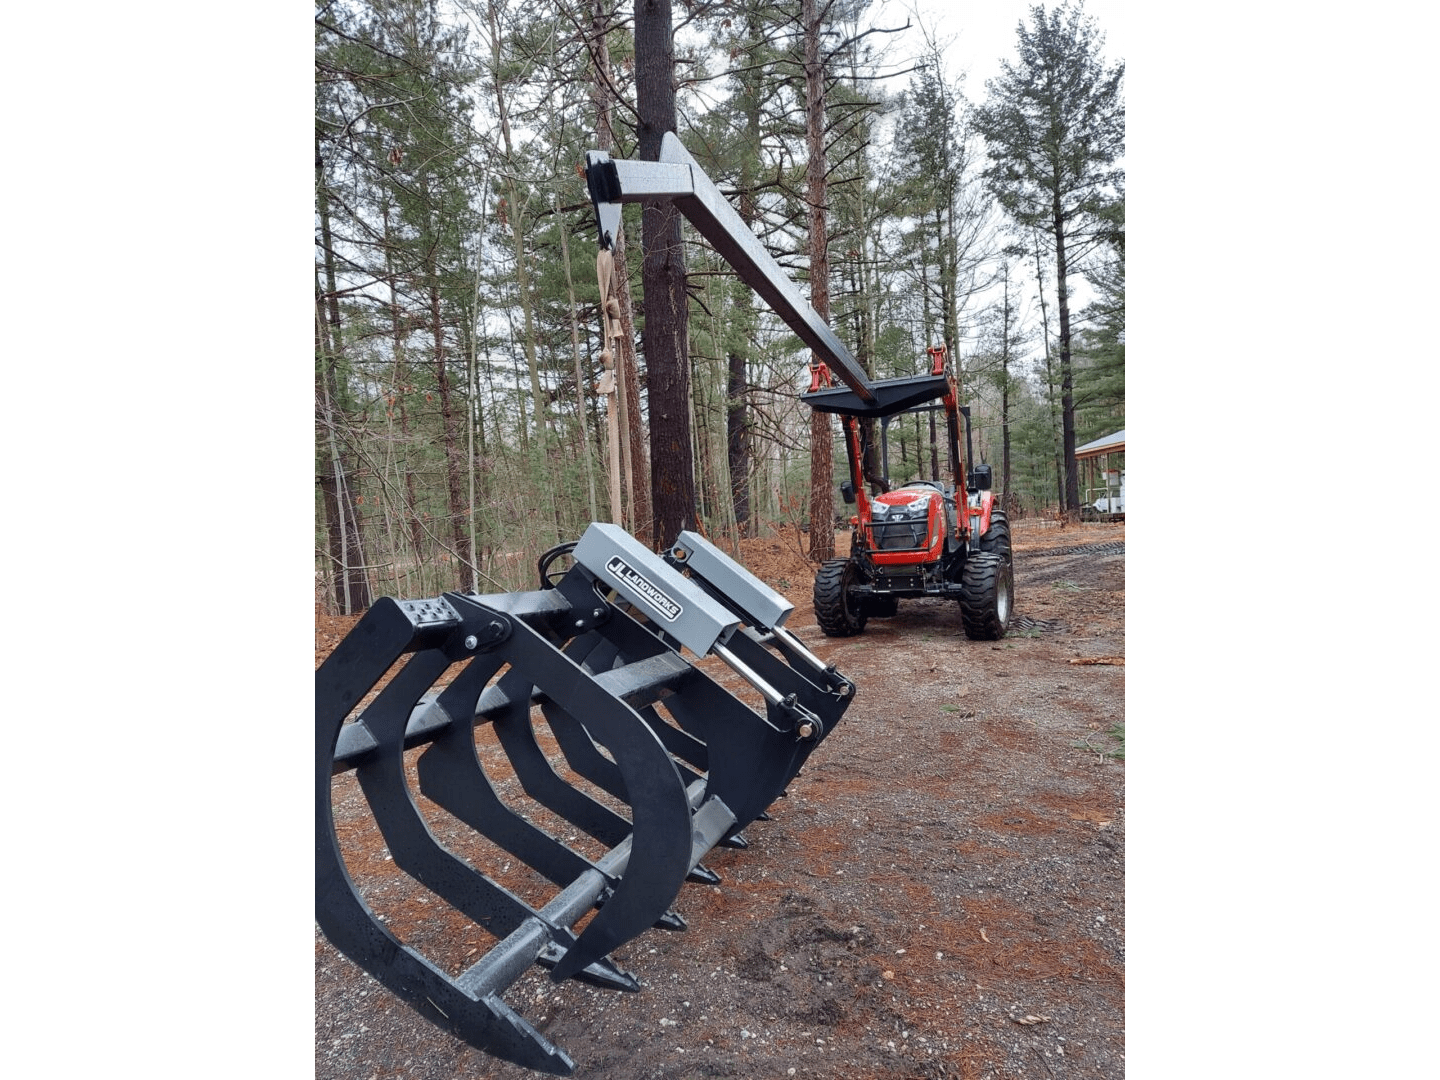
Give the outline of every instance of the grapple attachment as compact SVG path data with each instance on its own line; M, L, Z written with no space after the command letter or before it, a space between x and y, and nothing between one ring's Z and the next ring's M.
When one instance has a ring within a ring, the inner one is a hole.
M556 982L572 977L616 990L640 987L608 954L650 928L684 928L671 909L684 880L719 881L700 861L715 845L747 846L740 830L764 814L851 703L855 686L816 658L783 625L792 605L700 536L685 531L661 558L613 525L592 524L578 543L546 554L539 591L376 602L316 672L316 907L318 924L335 947L423 1015L481 1050L528 1068L568 1076L574 1064L500 998L533 963L546 967ZM333 777L351 769L396 868L496 940L486 954L455 975L402 941L372 909L348 871L334 817ZM444 836L479 834L555 890L537 907L478 865L463 843L442 844L430 823L448 815ZM574 564L555 582L546 574L563 549ZM477 748L476 731L485 724L494 731L485 754ZM756 700L755 709L724 684Z

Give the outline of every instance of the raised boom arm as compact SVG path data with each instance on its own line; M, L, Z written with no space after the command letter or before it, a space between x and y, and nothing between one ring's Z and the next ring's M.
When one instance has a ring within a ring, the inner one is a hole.
M676 137L668 131L663 138L658 162L614 159L601 150L587 152L586 181L598 216L601 247L610 248L620 227L621 204L629 202L671 201L739 275L866 406L878 405L874 385L850 351L810 304Z

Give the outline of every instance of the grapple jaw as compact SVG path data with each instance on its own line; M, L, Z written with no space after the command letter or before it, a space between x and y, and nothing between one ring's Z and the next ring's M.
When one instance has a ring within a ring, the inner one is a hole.
M551 589L481 596L455 593L423 600L379 600L316 672L316 909L319 926L336 948L425 1016L477 1048L531 1069L568 1076L574 1063L501 1000L501 994L533 964L548 968L554 981L576 978L601 987L636 990L640 985L609 953L652 927L684 928L671 908L685 880L719 881L701 862L716 845L746 846L740 831L765 813L853 700L854 685L812 655L783 625L791 605L698 535L684 532L662 560L614 525L593 524L573 549L574 565ZM456 976L398 938L370 906L349 874L334 820L333 777L351 769L395 866L425 891L492 935L495 945ZM556 890L546 903L534 905L439 839L429 824L438 810L524 865ZM486 724L495 735L485 755L476 747L476 729ZM737 690L764 705L760 712L739 698Z

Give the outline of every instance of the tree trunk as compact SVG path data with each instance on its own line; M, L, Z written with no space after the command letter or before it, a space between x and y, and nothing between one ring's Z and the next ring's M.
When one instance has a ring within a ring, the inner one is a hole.
M324 433L328 453L324 467L317 470L317 482L322 490L327 526L328 552L333 575L336 610L341 614L354 614L365 610L371 603L367 573L364 569L360 529L348 487L336 431L337 421L334 387L333 352L326 349L329 342L321 341L328 336L321 324L317 310L317 344L321 347L323 368L317 379L317 418Z
M1057 486L1057 506L1063 512L1065 508L1063 449L1061 445L1054 442L1057 431L1054 396L1055 381L1053 375L1049 333L1048 316L1043 285L1043 270L1040 239L1038 232L1032 232L1033 250L1035 254L1037 281L1039 285L1038 293L1041 310L1041 321L1043 352L1046 376L1046 398L1051 418L1051 428L1052 446L1054 450L1055 478Z
M430 277L429 290L432 336L437 379L437 390L440 400L446 468L451 544L460 564L460 587L462 591L473 591L476 583L467 517L464 478L465 471L449 377L437 277L438 268L427 260L426 269Z
M398 413L404 482L404 504L401 509L407 525L416 561L421 560L423 549L423 531L417 508L418 504L414 471L410 465L409 451L410 447L408 418L404 403L406 365L403 346L404 328L392 264L390 208L388 199L382 209L382 219L384 230L386 278L389 292L392 341L392 370L391 389L387 403L387 420L394 419L393 414Z
M507 105L500 76L502 43L495 2L488 5L495 98L509 176L507 187L509 208L507 214L512 236L515 259L516 286L522 313L525 349L534 413L534 438L542 453L545 446L546 407L539 379L537 353L531 306L532 302L528 263L526 256L519 187L513 173L514 158Z
M567 287L576 387L577 421L577 439L579 443L587 487L590 521L598 520L598 513L593 466L586 420L585 380L582 366L575 290L568 249L567 224L563 217L557 216L557 225L560 233L561 249Z
M807 156L807 200L809 204L809 242L811 305L823 320L829 321L829 269L826 227L826 158L824 142L825 124L823 70L820 58L821 19L815 0L803 0L801 17L804 38ZM832 426L829 413L813 410L811 420L809 520L810 524L809 559L819 561L834 557L834 526ZM812 353L812 365L824 362L822 358Z
M343 614L352 614L370 607L368 576L364 570L359 527L352 505L345 494L346 471L336 435L336 416L339 410L336 364L340 348L340 313L329 214L329 206L322 159L316 148L316 187L326 281L325 316L321 315L321 298L317 295L316 340L319 363L317 375L317 418L326 433L329 451L327 467L316 471L324 493L329 549L335 573L337 609Z
M1007 262L1004 266L1004 279L1001 368L1002 471L1002 507L1008 514L1012 509L1011 480L1011 443L1009 401L1009 386L1010 332L1011 320L1009 294L1009 266Z
M622 458L629 486L631 531L638 535L651 529L653 514L651 495L651 473L640 399L640 380L635 346L636 330L626 267L626 246L623 232L616 238L612 288L619 301L621 330L617 366L619 417L622 426Z
M1009 377L1008 332L1005 351L1002 357L1001 412L1002 440L1002 473L1001 482L1002 498L1001 505L1008 513L1012 508L1012 482Z
M1080 504L1077 461L1075 457L1076 441L1067 276L1065 236L1065 221L1058 188L1054 191L1052 208L1057 266L1057 289L1060 348L1062 447L1064 470L1064 510L1071 523L1079 522Z
M738 536L750 535L752 454L752 439L748 397L749 385L749 357L755 323L754 298L749 288L742 288L737 295L735 321L746 333L734 341L727 354L727 458L731 487L731 506ZM741 154L739 174L739 214L744 223L753 230L759 215L755 190L761 146L760 98L763 92L761 72L746 70L736 73L741 85L736 104L744 119L745 144ZM747 33L752 40L761 37L762 29L757 10L753 7L746 10Z
M611 293L619 302L621 332L616 366L618 414L622 429L620 453L631 496L628 520L630 530L637 535L651 528L650 470L640 406L638 365L635 350L636 336L632 301L629 288L623 231L615 238L613 275ZM607 35L612 15L607 9L610 0L596 0L593 15L594 53L597 75L592 89L596 106L598 148L608 152L613 144L611 82Z
M643 203L642 224L644 311L643 343L647 367L651 460L666 463L652 473L653 525L649 538L653 548L670 543L681 530L696 528L696 498L689 417L690 369L688 350L688 312L680 214L671 203ZM635 0L635 40L639 153L642 160L657 161L663 134L676 130L672 12L669 0Z

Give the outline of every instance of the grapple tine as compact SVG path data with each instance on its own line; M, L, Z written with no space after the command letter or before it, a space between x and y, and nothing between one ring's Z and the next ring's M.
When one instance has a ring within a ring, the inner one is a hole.
M601 753L598 745L582 724L564 710L549 701L542 704L542 711L568 763L576 774L589 781L616 799L628 804L629 800L622 773L616 764ZM660 735L661 731L681 734L659 721L650 707L639 711L640 717L671 754L670 741ZM719 876L699 864L698 859L687 874L686 880L704 884L719 884ZM683 762L672 757L672 762L685 785L704 779Z
M696 779L708 769L707 749L703 742L664 722L649 703L640 708L633 700L632 705L657 735L675 759L687 783ZM565 652L583 665L587 671L599 673L622 666L626 663L618 644L604 637L598 631L591 631L567 645ZM670 649L658 636L646 635L649 640L632 656L631 660L670 653Z
M502 1002L499 995L533 964L549 969L553 981L575 978L613 989L636 990L640 984L610 959L610 952L652 927L684 929L684 920L670 909L685 880L719 882L700 862L715 846L745 847L739 831L764 813L848 705L851 686L781 631L784 610L738 565L724 569L705 552L681 573L613 526L596 525L574 547L575 564L554 589L482 597L454 592L431 600L377 602L316 672L316 920L336 947L428 1018L489 1054L541 1071L568 1076L574 1063ZM371 910L349 875L336 831L331 775L351 769L397 869L498 939L478 961L454 977L405 943ZM419 794L560 889L537 908L441 842L411 788L405 753L416 748ZM604 855L586 857L503 796L490 774L506 763L528 800L607 846ZM719 658L766 697L763 715L743 703L680 650ZM504 763L479 751L474 728L491 723ZM542 714L569 768L560 770L535 726ZM730 581L732 595L700 574L706 568ZM395 672L363 710L358 707L393 667ZM437 693L433 688L448 670L456 677ZM582 932L572 928L593 911Z
M571 976L653 925L670 908L691 866L691 809L685 786L664 746L629 706L603 688L575 662L557 650L544 648L544 640L532 629L517 622L513 639L517 644L529 638L532 648L515 650L510 671L545 689L545 695L572 715L585 715L587 728L611 752L619 769L633 814L629 831L633 850L624 876L573 946L551 972L555 982ZM528 711L523 726L533 744Z
M481 695L487 679L471 677L483 672L473 663L442 692L435 705L450 717L463 718L445 728L417 760L421 792L462 821L557 885L566 885L585 872L594 869L594 864L514 811L502 801L476 752L473 723L464 720L477 717Z
M621 773L617 765L603 755L582 724L567 712L552 703L542 704L541 710L570 768L578 775L589 781L616 799L628 803L628 799Z
M685 734L706 746L710 792L722 800L735 814L741 829L763 811L779 794L798 768L796 757L800 750L793 734L779 729L766 717L762 717L724 690L705 672L693 669L683 691L664 700L663 704ZM617 610L605 625L605 633L617 643L623 658L651 655L653 649L664 647L655 636L628 613Z
M413 801L405 780L402 752L406 725L416 703L450 665L450 659L438 649L416 653L361 716L379 744L377 751L355 769L357 777L396 865L498 938L516 929L534 911L512 894L444 849L432 834ZM476 658L493 672L499 662L493 657Z
M538 1071L568 1077L575 1063L493 995L470 993L389 931L361 898L346 868L334 824L331 782L337 747L346 717L399 657L419 647L432 646L446 639L460 622L456 612L440 601L398 602L387 598L376 603L322 665L316 675L316 919L330 943L430 1021L498 1057ZM435 663L432 657L412 670L409 685L394 698L411 692ZM366 759L380 754L379 739L369 739L376 744ZM364 730L359 719L352 726Z
M508 703L499 711L492 714L494 730L526 793L538 803L601 842L613 847L631 833L630 822L586 793L574 787L557 774L538 742L531 720L530 701L535 684L522 672L514 668L499 681Z

